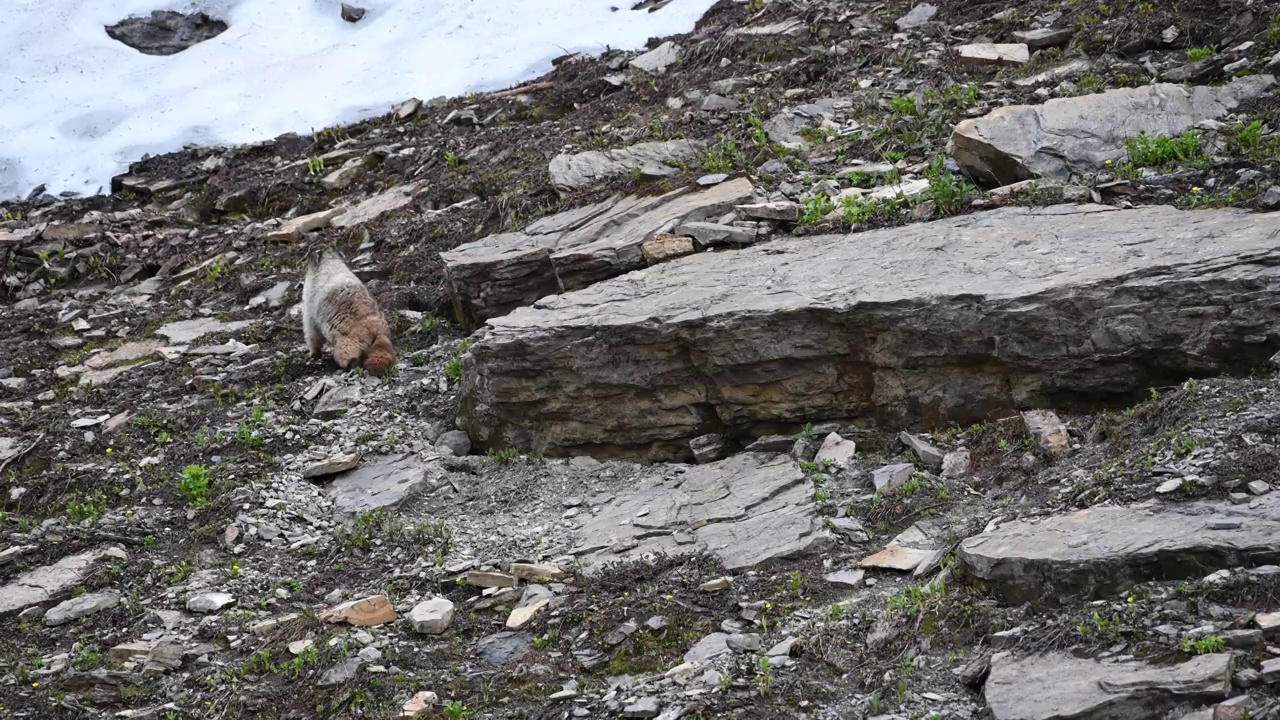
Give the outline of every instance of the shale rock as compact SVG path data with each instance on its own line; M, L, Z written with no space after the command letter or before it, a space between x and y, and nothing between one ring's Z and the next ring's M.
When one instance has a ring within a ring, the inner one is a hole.
M1280 320L1280 216L1228 210L1183 212L1160 206L1123 210L1095 205L1063 205L1040 209L1009 207L974 215L858 234L856 243L837 235L789 239L732 252L694 255L543 301L488 322L463 356L461 420L479 449L514 447L547 455L585 454L658 458L689 457L688 440L713 431L732 437L765 434L778 424L868 418L899 427L920 423L969 422L1027 407L1060 407L1217 372L1243 372L1264 365L1280 344L1256 339Z
M988 582L999 595L1010 601L1103 597L1131 583L1155 579L1172 580L1203 576L1223 568L1250 567L1280 560L1280 494L1272 493L1243 506L1220 502L1167 504L1156 501L1130 506L1099 506L1034 522L1016 521L962 541L958 554L975 576Z
M1111 90L1103 93L1052 99L1041 105L1014 105L998 108L982 118L964 120L957 125L951 138L951 152L963 170L974 177L1002 185L1037 177L1066 181L1071 174L1100 169L1108 161L1121 161L1128 155L1125 141L1140 134L1173 136L1230 112L1245 100L1258 97L1274 85L1274 78L1268 74L1240 78L1220 87L1193 87L1164 83Z

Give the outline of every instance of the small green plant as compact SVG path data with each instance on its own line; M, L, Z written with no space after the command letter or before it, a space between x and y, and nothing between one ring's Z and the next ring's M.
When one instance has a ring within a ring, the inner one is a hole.
M1226 646L1225 642L1221 637L1211 634L1198 637L1194 637L1186 636L1182 638L1180 645L1182 651L1190 654L1199 655L1215 653L1222 651Z
M945 168L945 159L941 156L937 156L931 161L930 166L926 173L926 177L930 183L930 191L933 201L940 212L947 215L954 214L962 208L974 192L976 188L965 179L952 173Z
M445 370L446 377L453 382L458 382L461 378L461 356L469 349L469 340L463 340L455 352L453 357L446 363Z
M210 485L209 471L203 465L193 464L185 467L182 472L182 476L177 485L178 489L186 496L191 504L197 507L203 507L207 502L207 497Z
M307 168L310 175L315 176L321 174L325 168L325 160L321 157L312 157L307 160Z
M77 523L87 520L97 520L107 513L107 502L104 495L100 490L91 494L80 495L68 502L66 506L66 513L71 521Z
M444 159L449 166L455 168L460 165L460 160L456 153L452 151L447 151L444 155Z
M827 195L820 193L802 201L804 213L800 219L800 224L807 225L815 223L821 220L835 210L835 205L833 200Z
M163 570L163 574L168 585L176 585L182 583L194 573L194 567L186 561L182 561L175 564L168 566Z
M772 684L772 673L768 657L762 657L760 660L760 669L756 677L756 684L761 696L768 696L771 690Z
M1218 52L1218 45L1211 45L1203 47L1191 49L1187 51L1187 60L1194 63L1208 58L1214 55Z
M1176 137L1158 136L1152 137L1143 133L1134 138L1126 141L1130 164L1135 167L1160 167L1171 163L1198 164L1207 159L1206 153L1202 147L1200 134L1194 130L1189 130Z
M725 137L721 136L715 145L706 151L702 157L700 165L704 171L711 173L732 173L741 162L741 155L736 142L732 137Z
M460 701L454 700L445 705L444 710L445 715L451 720L464 720L474 716L475 711L464 704Z
M490 461L496 464L509 464L515 462L519 457L519 451L512 447L508 447L500 450L496 449L490 449L487 454Z
M205 276L208 283L216 283L219 279L223 270L223 258L220 256L213 261L205 271Z
M865 222L874 217L876 213L875 203L856 196L852 196L842 199L842 209L845 219L851 224L857 224Z
M786 589L792 595L798 597L803 594L804 583L804 579L800 572L794 570L788 577Z
M910 96L897 96L889 100L891 111L898 115L914 115L918 114L919 109L915 98Z

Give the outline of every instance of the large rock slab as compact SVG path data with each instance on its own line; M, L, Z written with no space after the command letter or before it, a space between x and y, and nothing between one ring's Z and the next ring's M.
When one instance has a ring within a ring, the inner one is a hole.
M590 569L603 563L636 558L647 553L660 552L671 555L705 551L717 556L727 569L749 568L775 559L795 557L820 547L831 538L812 501L814 489L797 464L788 456L746 452L718 462L658 472L638 483L637 487L586 520L578 532L580 543L575 551Z
M1156 718L1181 704L1224 700L1231 688L1232 655L1226 653L1202 655L1176 666L1157 667L1138 662L1106 664L1061 653L1015 658L1006 652L992 657L990 674L985 685L985 698L994 720L1113 720L1121 718Z
M0 617L23 610L29 607L49 602L70 591L89 577L99 562L106 558L125 559L128 555L117 547L104 547L64 557L50 565L37 568L24 573L0 588Z
M147 17L130 17L104 28L108 36L144 54L159 56L173 55L199 43L217 36L228 29L228 23L201 12L185 14L168 10L155 10Z
M1165 82L1067 98L1052 99L1040 105L1015 105L998 108L985 116L960 122L952 134L950 151L963 170L975 178L1003 185L1040 176L1065 182L1073 171L1077 173L1099 170L1108 160L1120 161L1128 157L1125 141L1144 133L1150 136L1180 134L1204 121L1222 117L1244 101L1261 95L1274 85L1274 78L1268 74L1239 78L1220 87L1189 87Z
M1012 601L1105 597L1134 583L1152 580L1174 580L1207 575L1219 569L1280 563L1280 494L1272 493L1243 506L1222 502L1173 503L1149 502L1141 505L1096 507L1035 521L1016 521L962 541L958 554L975 576L987 581L1001 598Z
M695 140L677 139L666 141L638 143L630 146L603 151L589 151L573 154L559 154L551 160L548 168L552 185L561 190L578 189L652 165L666 165L690 162L706 149L705 143Z
M692 255L564 295L552 296L488 322L463 357L461 418L480 449L514 447L547 455L582 454L660 458L687 457L687 440L712 432L736 436L766 434L807 422L874 420L896 427L957 421L967 423L1029 407L1062 407L1183 381L1187 376L1247 370L1262 366L1280 345L1271 333L1280 318L1280 216L1228 210L1184 212L1166 207L1132 209L1064 205L1038 209L1014 208L858 234L785 239L736 251Z
M656 197L615 196L604 201L538 220L523 231L493 235L441 254L458 321L472 326L548 295L572 290L649 265L643 253L644 244L667 230L684 223L715 219L754 196L750 180L740 178L700 191L684 187Z
M327 494L333 501L335 510L341 513L354 514L387 508L393 509L428 487L430 474L442 475L442 471L437 463L429 463L412 454L403 454L370 459L360 467L337 476L328 488Z

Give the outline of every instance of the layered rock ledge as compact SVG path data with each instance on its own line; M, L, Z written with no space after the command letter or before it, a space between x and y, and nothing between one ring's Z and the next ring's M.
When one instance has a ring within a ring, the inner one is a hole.
M1165 206L1121 210L1095 205L1013 208L848 236L798 237L730 252L700 254L644 269L567 294L552 296L488 322L463 357L462 418L465 428L482 448L513 447L549 455L589 454L657 458L688 457L687 440L713 431L743 437L811 421L878 421L897 426L975 421L1024 407L1077 405L1083 400L1107 400L1191 376L1248 371L1264 363L1280 345L1273 332L1280 314L1280 217L1225 210L1182 212Z
M644 197L616 195L601 202L541 219L522 231L492 235L441 254L457 319L471 327L548 295L573 290L647 266L643 245L676 227L680 223L712 219L731 211L734 205L752 200L754 191L749 179L738 178L698 192L683 187L659 196Z
M1171 503L1152 502L1134 506L1099 506L1034 522L1020 520L962 541L958 554L975 576L989 583L997 594L1008 602L1088 600L1107 596L1133 584L1153 580L1177 580L1202 577L1217 570L1280 563L1280 493L1270 493L1241 506L1223 502Z

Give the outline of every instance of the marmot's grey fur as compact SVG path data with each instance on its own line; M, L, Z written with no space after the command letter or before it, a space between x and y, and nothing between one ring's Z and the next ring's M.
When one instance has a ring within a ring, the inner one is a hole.
M344 371L359 361L368 372L380 376L394 363L395 355L387 324L380 308L363 284L347 267L336 251L327 249L308 254L302 301L302 315L305 337L312 359L320 358L325 340L331 345L334 359Z

